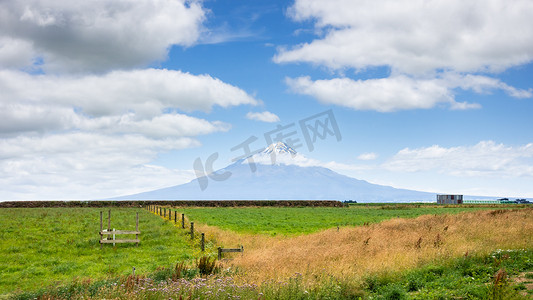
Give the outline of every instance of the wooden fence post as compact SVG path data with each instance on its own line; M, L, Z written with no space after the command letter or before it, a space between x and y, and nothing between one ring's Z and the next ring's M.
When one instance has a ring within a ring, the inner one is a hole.
M111 221L111 210L108 210L108 226L107 230L108 232L111 231L111 225L110 227ZM107 239L109 240L112 238L108 235Z
M190 235L191 233L191 239L194 239L194 222L191 222L191 230Z
M175 211L174 218L174 222L176 225L177 221L177 211Z
M205 250L205 234L203 233L201 233L201 251L204 252Z
M102 240L103 235L101 233L103 230L103 213L104 212L100 211L100 240ZM104 244L100 243L101 247L102 250L103 245Z
M185 225L184 214L182 214L182 229L185 229Z
M168 217L170 222L171 220L171 214L172 216L171 212L172 212L170 208L169 210L169 214Z
M137 211L136 218L136 232L140 231L139 230L139 214ZM136 240L138 240L138 234L136 234ZM136 245L138 248L139 243L137 241ZM132 269L135 270L135 269L136 268Z
M220 247L218 247L218 259L220 262L222 255L222 248Z

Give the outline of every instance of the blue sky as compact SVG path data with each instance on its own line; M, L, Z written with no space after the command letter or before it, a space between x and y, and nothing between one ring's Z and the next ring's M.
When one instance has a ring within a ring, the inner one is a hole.
M317 141L312 152L306 146L295 149L316 162L343 174L376 183L431 192L514 197L533 197L533 101L533 4L529 1L379 1L308 0L288 1L131 1L68 2L49 0L0 3L0 188L3 200L46 199L93 199L125 195L183 183L194 179L193 163L198 157L204 161L214 152L220 155L214 167L224 167L241 153L229 150L252 136L258 137L251 148L266 147L264 133L331 109L343 139L338 141L332 136Z

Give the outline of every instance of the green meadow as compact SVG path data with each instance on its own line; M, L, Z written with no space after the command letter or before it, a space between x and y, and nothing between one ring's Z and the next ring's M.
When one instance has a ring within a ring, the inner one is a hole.
M531 249L501 254L496 261L492 256L469 257L466 265L465 259L449 258L432 265L392 274L370 274L362 279L326 277L317 279L316 284L309 284L297 276L280 283L266 282L257 285L237 284L232 278L247 277L236 270L217 273L216 277L202 277L198 259L204 255L213 256L217 246L209 240L205 255L198 250L198 237L191 243L188 229L182 229L167 220L140 208L111 208L111 227L120 230L135 230L135 214L139 212L140 245L130 244L105 245L99 248L100 211L104 211L104 228L107 227L107 208L2 208L0 214L0 298L10 295L17 299L33 299L37 297L64 299L81 298L152 299L188 297L203 299L217 299L216 293L222 291L219 296L247 299L351 299L360 297L364 299L432 299L450 295L450 300L464 292L476 299L482 299L492 292L523 299L518 293L522 291L532 294L528 286L532 281L533 259ZM343 227L375 223L394 218L415 218L422 215L454 214L490 209L524 208L516 205L490 206L445 206L410 204L372 205L358 204L343 208L315 207L270 207L202 208L178 207L171 210L185 213L190 222L218 227L236 233L258 234L269 240L276 235L290 239L338 226ZM522 274L526 281L520 285L505 283L500 290L489 290L494 275L505 262L508 275ZM134 266L138 277L130 277ZM460 286L449 285L450 281L459 282Z
M168 222L142 209L118 208L111 208L111 227L122 230L135 230L135 214L139 211L139 226L141 242L137 248L134 244L105 244L101 250L99 242L100 218L99 212L104 210L104 228L106 228L107 209L89 208L5 208L0 210L0 294L16 290L32 290L59 282L70 281L75 278L82 280L89 278L100 279L131 273L134 266L139 274L151 272L162 266L166 267L180 260L192 259L195 255L195 251L188 242L186 234Z
M241 233L276 235L294 235L311 233L338 226L358 226L367 223L376 223L393 218L414 218L422 215L433 214L450 214L496 208L488 206L444 206L409 204L377 205L370 205L358 204L344 208L324 207L232 207L210 208L178 208L179 211L186 214L188 218L197 222ZM511 208L517 206L499 206L499 208Z

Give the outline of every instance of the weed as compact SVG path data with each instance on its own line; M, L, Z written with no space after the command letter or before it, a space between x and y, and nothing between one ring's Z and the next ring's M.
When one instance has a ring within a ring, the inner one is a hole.
M423 237L420 237L415 244L415 249L419 249L421 248L422 238Z
M498 210L494 210L489 212L490 215L495 216L500 214L504 214L507 210L499 209Z
M494 276L493 282L490 288L489 295L489 299L504 299L503 296L505 292L505 289L507 285L507 274L506 272L503 268L498 270Z
M197 261L197 267L201 275L210 275L215 273L218 271L218 267L217 262L215 257L210 258L209 256L201 256Z
M152 273L150 277L153 280L157 282L161 282L165 281L170 278L172 278L173 273L172 270L173 269L162 267L158 267L155 272Z
M379 299L388 300L400 300L407 299L408 297L407 293L403 287L401 285L397 284L390 284L392 285L388 285L380 291L381 295L377 298Z
M436 234L438 235L435 237L434 243L433 243L435 248L440 248L442 246L443 242L441 238L440 234Z
M146 277L139 275L128 275L125 280L123 280L124 287L127 291L131 291L132 290L137 286L139 285L140 281L144 279Z
M185 262L181 261L183 262L177 262L174 268L174 270L172 274L172 280L175 281L178 279L183 278L183 276L187 270L187 268Z

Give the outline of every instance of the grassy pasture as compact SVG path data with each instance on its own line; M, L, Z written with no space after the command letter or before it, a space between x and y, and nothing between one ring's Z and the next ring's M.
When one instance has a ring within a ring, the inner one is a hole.
M132 266L140 273L153 272L158 266L168 266L178 260L185 260L194 257L195 253L187 241L186 233L178 229L171 224L145 210L128 208L111 208L111 227L122 230L135 230L135 213L139 211L139 225L141 242L137 248L134 244L119 244L115 247L109 243L100 250L99 237L100 221L99 212L104 210L104 228L106 228L107 208L9 208L0 210L0 294L16 290L32 290L57 282L66 282L76 278L83 280L87 278L98 279L132 273Z
M375 223L394 218L414 218L422 215L435 214L452 214L475 211L486 209L505 208L512 208L516 206L500 206L496 207L488 206L445 206L406 204L393 205L352 205L346 208L314 207L301 207L297 208L277 207L231 207L209 208L179 208L179 211L185 213L191 220L211 226L246 234L289 235L307 234L338 226L356 226L368 223Z
M361 226L348 226L328 229L306 234L251 234L226 230L206 225L189 215L196 228L217 245L244 244L245 255L236 255L233 260L223 261L220 271L217 275L200 278L157 279L153 276L125 277L112 279L106 283L79 281L62 286L49 288L43 292L19 294L16 299L33 299L37 297L59 299L177 299L190 297L194 299L259 299L379 299L529 299L533 292L530 287L533 276L533 208L505 210L490 207L491 211L475 211L449 214L433 213L415 218L391 218L382 222ZM375 210L402 211L406 206L375 206ZM161 224L175 230L170 223L152 214ZM412 207L416 209L426 208L445 209L444 207ZM155 238L159 244L165 237L161 235ZM293 208L294 214L298 214L300 208ZM228 218L227 214L220 217Z
M325 272L340 277L360 278L368 274L386 272L401 272L436 261L440 261L475 254L486 255L498 249L530 249L533 245L533 208L512 210L496 210L454 214L426 215L415 218L395 218L367 226L341 227L339 231L333 228L305 235L300 235L281 238L277 237L239 234L232 237L231 233L223 232L218 233L218 239L226 243L238 239L244 246L247 255L236 257L233 263L241 269L247 270L249 278L254 277L257 282L272 278L284 279L296 272L313 277Z
M278 290L283 293L303 292L315 288L318 294L339 286L355 292L349 295L376 293L411 283L406 279L408 272L432 264L442 265L467 253L484 257L497 249L531 249L533 224L531 209L461 214L487 209L516 208L520 206L452 206L448 207L429 205L353 205L347 208L280 208L276 207L220 208L176 208L192 221L199 232L205 232L210 245L209 252L219 246L229 247L244 244L245 256L236 255L233 261L223 263L224 270L232 270L219 276L230 276L240 285L257 283L260 287L254 288L266 295ZM99 211L104 211L104 228L107 208L5 208L0 210L0 295L14 291L34 291L43 286L72 282L73 278L79 278L83 286L92 287L85 279L90 278L92 282L131 273L131 267L135 265L137 274L148 274L163 266L167 268L179 261L185 261L199 257L199 250L190 244L187 230L181 230L168 221L139 208L112 208L112 228L132 231L135 227L135 213L140 212L141 243L138 248L132 244L106 245L100 251L99 238ZM375 289L365 287L372 278L385 278L388 283L379 283ZM100 294L105 298L120 297L125 291L118 287L109 294ZM434 289L429 281L417 291L430 294ZM276 284L270 279L296 284L295 289ZM125 299L143 299L147 294L129 294ZM480 282L481 288L490 280L492 268ZM295 281L290 277L300 273L304 274ZM145 282L149 286L156 283Z

